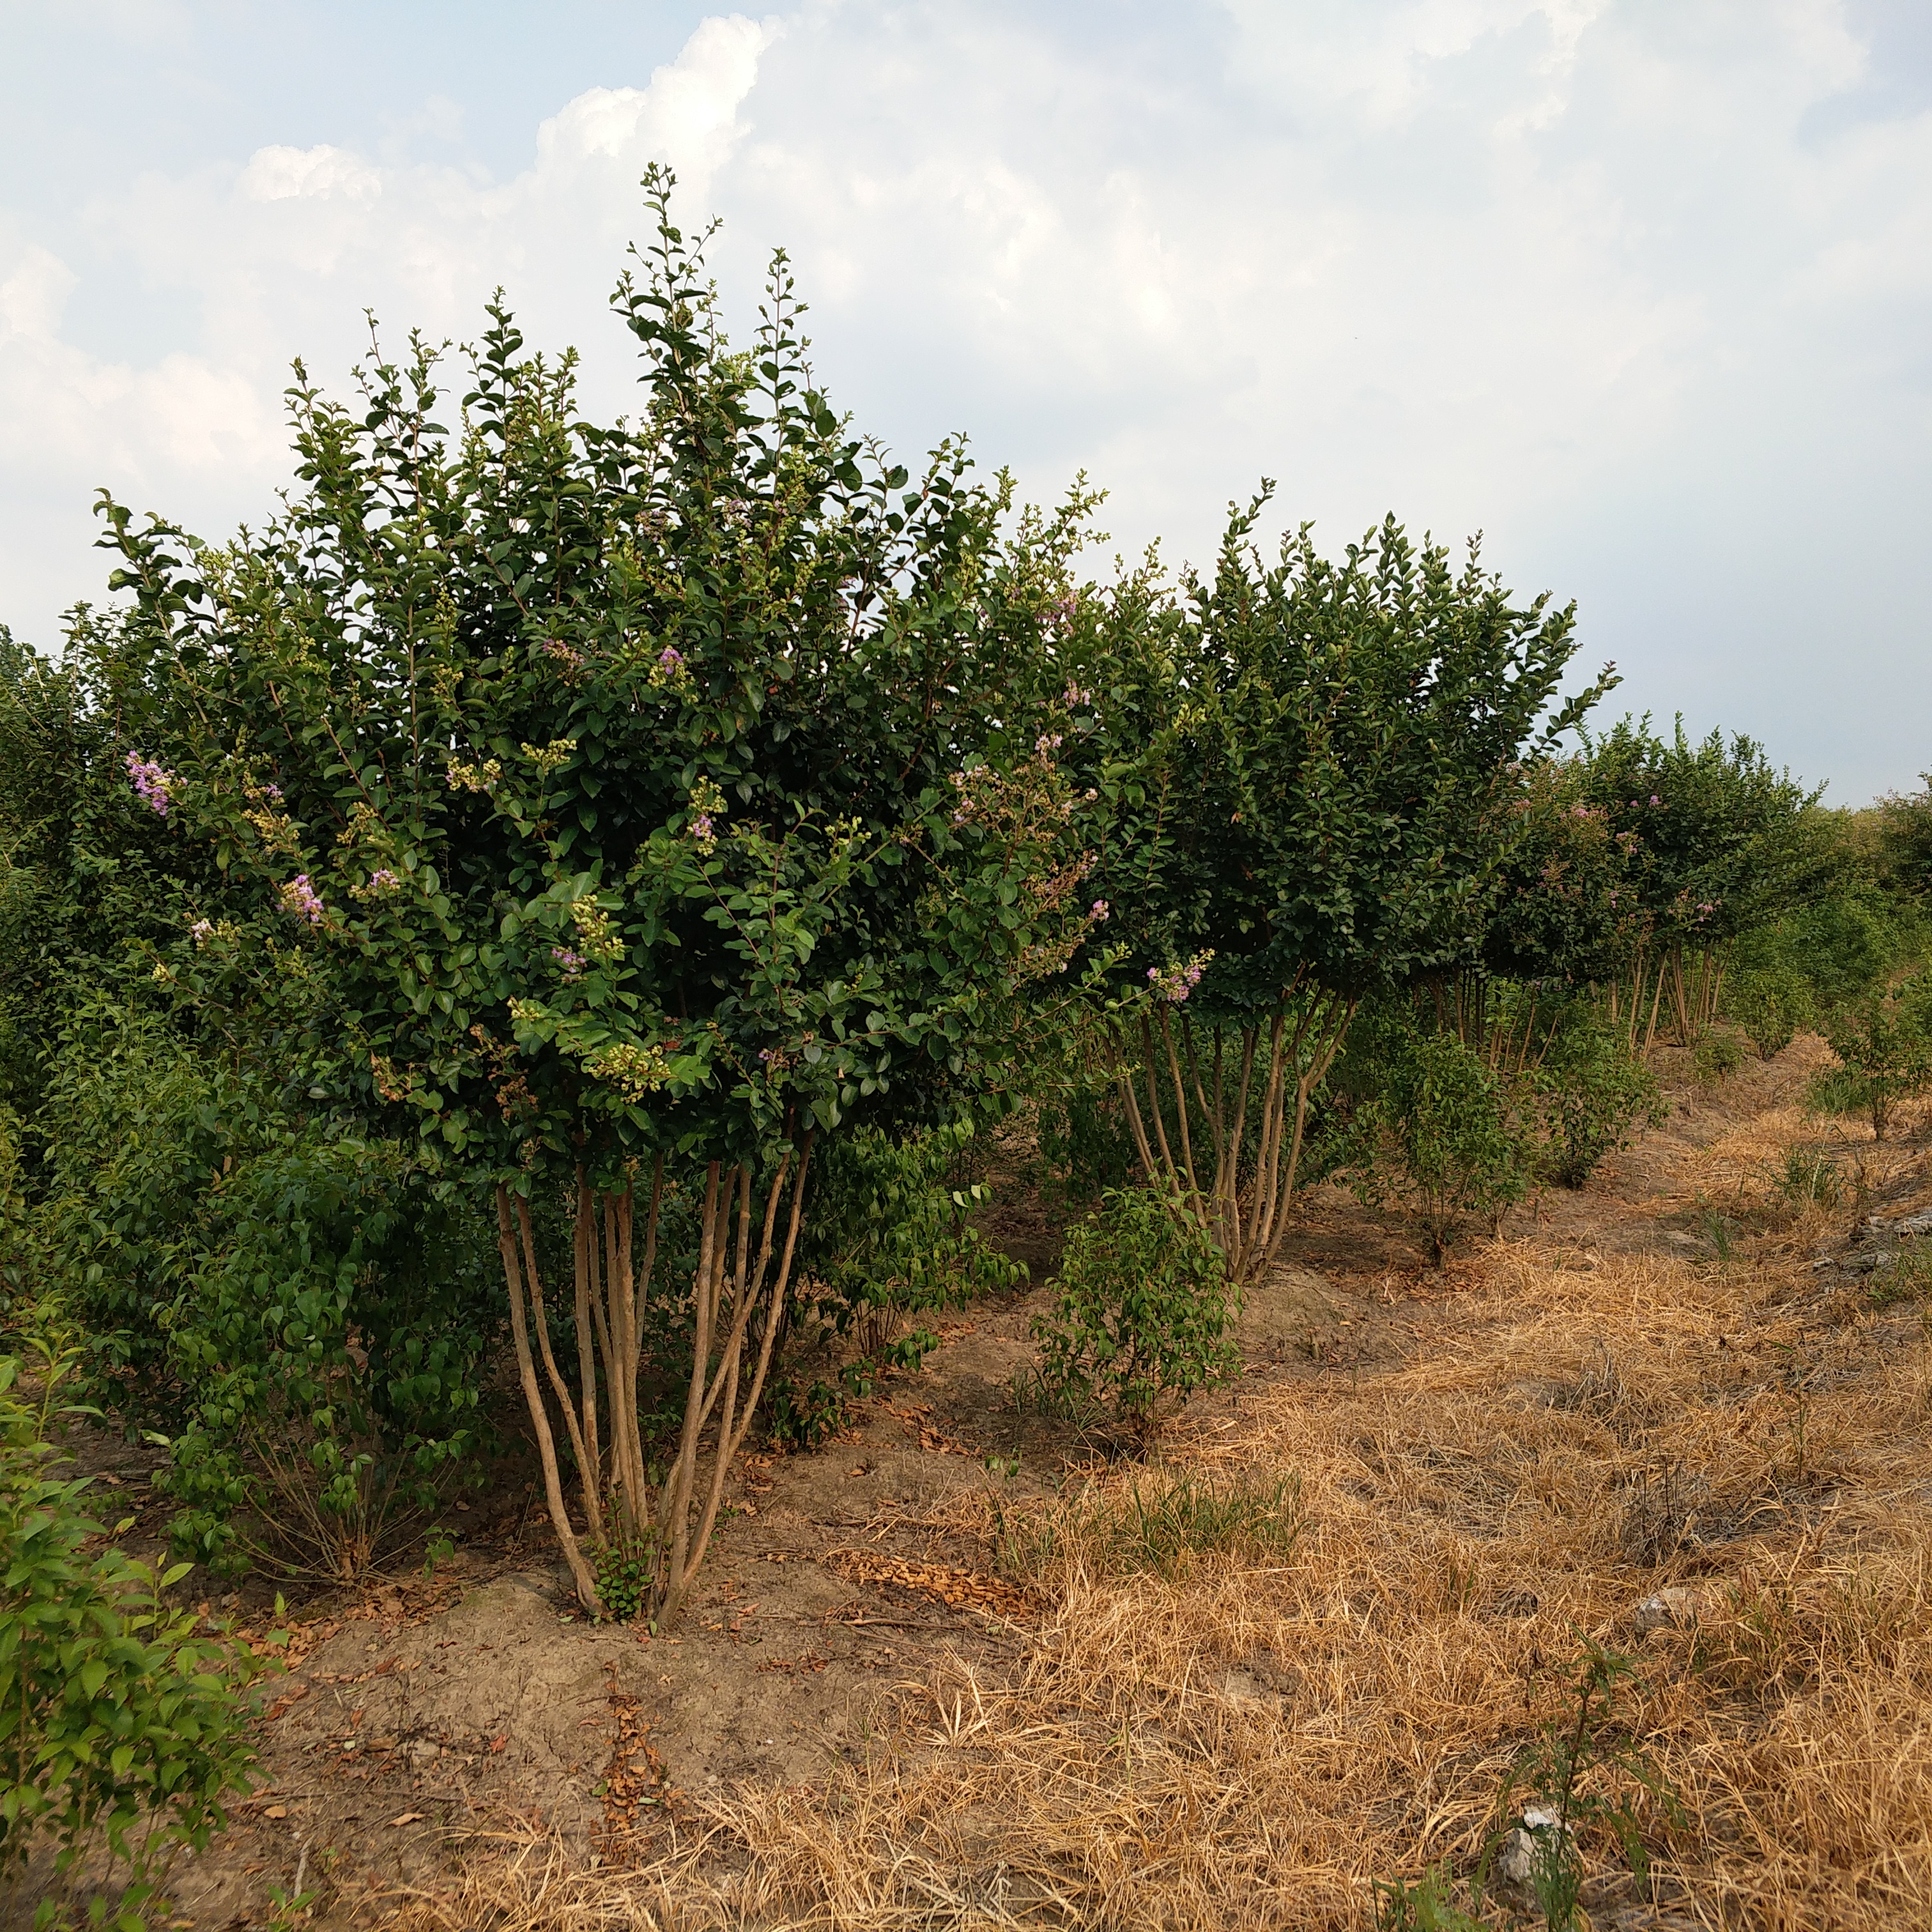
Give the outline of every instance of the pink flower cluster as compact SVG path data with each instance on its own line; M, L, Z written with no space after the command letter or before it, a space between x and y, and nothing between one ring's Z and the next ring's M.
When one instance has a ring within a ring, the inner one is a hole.
M1110 918L1110 908L1108 902L1104 899L1096 899L1093 902L1090 910L1090 916L1097 922L1104 922Z
M1091 692L1081 688L1076 682L1070 680L1065 688L1063 701L1069 710L1083 706L1090 705L1093 700Z
M131 750L126 757L126 767L136 794L158 816L166 817L172 799L175 777L154 760L144 760Z
M586 963L585 957L564 946L558 946L550 948L552 958L559 964L566 982L574 982L580 979Z
M1200 982L1209 956L1200 956L1184 964L1148 969L1147 976L1156 994L1173 1004L1184 1004Z
M320 926L326 914L323 902L314 890L309 875L303 873L280 887L280 897L284 909L296 916L306 919L311 926Z

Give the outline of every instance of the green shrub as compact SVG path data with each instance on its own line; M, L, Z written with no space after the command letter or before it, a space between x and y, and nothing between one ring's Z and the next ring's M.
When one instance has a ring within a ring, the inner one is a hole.
M1772 1059L1786 1046L1799 1028L1812 1025L1816 1016L1809 983L1798 970L1779 960L1766 965L1736 974L1726 995L1727 1010L1746 1034L1762 1060Z
M1452 1033L1423 1034L1398 1022L1384 1031L1381 1091L1361 1111L1358 1130L1372 1152L1356 1172L1356 1190L1365 1200L1378 1201L1391 1191L1408 1201L1423 1227L1435 1265L1441 1266L1450 1240L1467 1216L1481 1215L1495 1223L1526 1192L1534 1149L1513 1086Z
M1042 1386L1064 1402L1090 1394L1105 1402L1144 1444L1190 1394L1228 1372L1236 1358L1227 1333L1233 1311L1223 1258L1210 1237L1149 1189L1110 1191L1097 1214L1072 1232L1065 1246L1053 1315L1034 1320Z
M38 1268L32 1244L32 1223L22 1184L20 1156L20 1123L16 1112L0 1102L0 1328L4 1328L18 1312L32 1304L37 1290Z
M191 1394L185 1423L172 1442L164 1488L182 1505L172 1528L177 1550L232 1572L260 1562L350 1581L366 1573L427 1510L482 1441L481 1386L496 1297L466 1222L392 1144L294 1134L236 1168L224 1188L218 1242L202 1262L170 1335L169 1361Z
M1012 1291L1025 1282L1026 1269L992 1246L968 1217L991 1200L990 1189L976 1180L958 1184L956 1172L975 1138L970 1123L897 1134L866 1128L829 1142L817 1157L812 1214L801 1249L800 1269L812 1286L801 1297L820 1324L854 1342L861 1356L875 1358L896 1339L906 1317L961 1306L979 1294Z
M1694 1064L1700 1079L1714 1086L1741 1067L1745 1058L1742 1046L1733 1034L1712 1028L1698 1038L1693 1052Z
M1932 980L1930 976L1909 980L1897 989L1871 994L1830 1016L1824 1028L1826 1037L1851 1079L1836 1084L1816 1083L1821 1111L1867 1112L1876 1140L1886 1138L1898 1103L1924 1094L1932 1082Z
M1077 1089L1043 1101L1038 1113L1038 1147L1046 1173L1068 1203L1088 1203L1128 1183L1137 1160L1130 1130L1118 1091L1112 1085Z
M200 1850L226 1823L226 1801L248 1790L249 1682L260 1666L245 1653L196 1635L196 1617L168 1607L162 1594L187 1566L160 1574L113 1547L90 1548L107 1531L86 1513L86 1482L56 1477L46 1432L53 1417L81 1413L59 1402L59 1391L76 1368L76 1351L46 1347L36 1365L38 1400L31 1406L18 1396L21 1360L0 1358L0 1546L8 1558L0 1580L0 1898L4 1898L37 1850L49 1856L56 1884L78 1888L80 1868L104 1852L117 1874L118 1898L93 1900L94 1919L129 1929L143 1925L171 1858L182 1849ZM38 1923L61 1923L62 1900L46 1893Z
M258 1561L345 1579L361 1574L478 1444L482 1359L501 1306L494 1274L466 1217L397 1143L359 1138L285 1106L279 1084L213 1066L161 1024L133 1020L73 1030L50 1091L62 1122L53 1193L43 1217L70 1306L91 1330L94 1398L166 1435L171 1460L162 1485L181 1506L173 1527L178 1552L232 1573Z
M648 1608L657 1558L648 1540L634 1545L612 1540L598 1552L594 1569L602 1616L614 1622L630 1622Z
M1629 1051L1624 1037L1592 1019L1586 1019L1566 1029L1546 1059L1540 1076L1546 1137L1540 1160L1546 1178L1564 1186L1579 1189L1605 1156L1626 1145L1634 1132L1660 1118L1665 1110L1655 1078Z

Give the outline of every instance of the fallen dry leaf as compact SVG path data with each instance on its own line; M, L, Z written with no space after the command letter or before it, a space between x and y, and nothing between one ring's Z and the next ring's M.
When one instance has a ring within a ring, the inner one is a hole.
M854 1582L892 1582L937 1598L951 1606L970 1607L1009 1616L1024 1615L1033 1606L1024 1592L998 1578L936 1564L917 1562L878 1551L844 1549L830 1551L824 1559L826 1568Z
M409 1811L400 1814L388 1822L392 1828L403 1826L422 1821L426 1815L419 1812Z

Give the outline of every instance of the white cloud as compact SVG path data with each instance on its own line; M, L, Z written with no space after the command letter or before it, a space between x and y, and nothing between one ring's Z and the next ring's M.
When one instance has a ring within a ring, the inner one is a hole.
M1285 518L1315 514L1337 542L1388 507L1451 536L1480 525L1513 578L1582 596L1590 655L1619 658L1637 701L1762 731L1803 769L1864 788L1907 780L1924 760L1916 722L1884 695L1927 638L1910 573L1932 416L1924 342L1932 273L1932 115L1810 128L1820 105L1854 98L1873 56L1840 0L1677 0L1664 8L1619 0L1227 0L1153 10L1042 8L1016 0L806 0L782 18L712 17L641 88L614 73L530 129L530 165L506 179L331 145L272 144L196 173L131 175L76 239L0 240L0 401L45 459L1 470L9 616L44 638L57 604L94 585L82 484L145 491L208 532L260 510L282 469L278 398L292 354L335 383L361 344L362 311L461 337L500 281L535 342L579 342L599 406L627 405L629 350L603 302L639 222L637 178L653 158L677 167L686 226L723 212L718 269L740 316L768 247L790 250L832 396L908 452L956 428L1047 494L1083 466L1114 491L1106 520L1124 542L1202 556L1226 500L1276 474ZM148 359L82 350L74 321L148 299L188 307L182 340ZM464 123L460 104L434 97L421 117L447 136ZM1828 634L1835 674L1820 691L1815 662Z
M238 190L244 198L259 202L277 201L301 196L326 199L338 195L360 198L380 194L382 188L380 172L351 154L331 146L320 145L304 151L284 146L268 146L256 151L242 172Z

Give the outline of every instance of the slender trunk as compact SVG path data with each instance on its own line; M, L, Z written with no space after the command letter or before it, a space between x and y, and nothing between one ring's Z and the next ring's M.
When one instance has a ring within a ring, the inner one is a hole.
M1655 1040L1657 1022L1665 981L1666 962L1660 958L1656 983L1644 1039L1644 1051L1648 1052Z
M558 1368L550 1342L538 1269L535 1253L532 1222L527 1198L519 1196L514 1204L526 1271L525 1284L531 1304L532 1323L545 1367L568 1429L582 1488L587 1528L593 1543L601 1546L606 1540L601 1498L588 1480L590 1459L571 1395Z
M576 1174L573 1253L574 1315L578 1356L581 1423L579 1437L584 1448L580 1473L586 1494L602 1497L604 1490L600 1444L596 1364L596 1341L591 1318L592 1308L601 1301L596 1281L598 1248L597 1203L580 1163ZM610 1361L608 1341L604 1349L604 1360Z
M521 1383L536 1438L552 1523L573 1576L580 1604L593 1612L601 1607L595 1581L568 1519L553 1434L531 1349L517 1233L507 1188L500 1183L496 1191L500 1250L510 1304L513 1342Z

